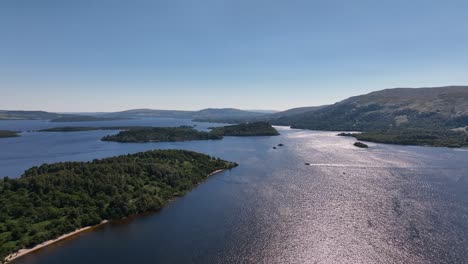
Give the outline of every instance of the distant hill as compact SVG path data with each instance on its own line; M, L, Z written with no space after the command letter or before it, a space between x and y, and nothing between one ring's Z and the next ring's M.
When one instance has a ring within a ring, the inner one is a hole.
M50 120L50 122L92 122L103 121L107 121L124 120L129 118L119 117L106 117L86 116L70 116L68 117L61 117Z
M242 110L231 108L222 108L218 109L214 108L207 108L209 109L205 109L198 111L192 113L192 118L195 119L217 119L230 118L235 119L250 118L254 117L263 116L266 114L264 113L258 112L254 112Z
M53 122L73 122L96 121L106 121L131 118L155 117L187 119L206 120L229 119L247 119L266 115L266 113L249 111L231 108L209 108L204 110L194 111L170 110L138 109L135 109L118 112L107 113L83 114L68 114L54 113L42 111L14 111L0 110L0 120L50 120Z
M250 115L240 115L220 116L208 118L195 118L196 121L208 122L231 123L242 123L247 122L266 121L270 121L274 120L275 123L280 123L281 118L285 118L299 114L315 111L326 106L312 106L310 107L303 107L295 108L283 111L273 112L265 111L267 112L256 112ZM288 119L285 123L289 123Z
M105 117L124 117L128 118L147 117L157 117L176 118L180 118L200 120L215 120L220 119L231 118L235 119L242 118L248 118L265 115L264 113L254 112L231 108L209 108L204 110L194 111L166 110L140 109L136 109L119 112L112 113L108 113L100 116Z
M18 111L0 110L0 120L46 120L64 117L70 117L75 115L53 113L42 111Z
M117 112L107 113L99 115L101 117L116 117L129 118L150 117L154 117L177 118L190 118L193 111L170 110L164 110L144 109L130 109L132 110L128 110Z
M144 109L134 109L120 112L97 114L93 117L68 114L51 113L42 111L0 111L0 119L36 119L87 121L94 120L98 121L119 118L159 117L192 119L198 121L237 123L259 121L267 121L275 125L285 125L297 128L320 130L363 131L372 131L407 128L428 129L457 129L463 132L468 124L468 86L449 86L445 87L425 88L401 88L387 89L349 98L331 105L295 108L280 112L269 114L230 108L210 108L197 111L164 110Z
M329 105L324 105L322 106L318 106L302 107L294 108L283 111L277 112L266 116L267 119L276 119L288 117L305 113L310 113L317 110L325 107Z
M363 95L352 97L334 104L317 109L270 119L271 123L279 125L288 125L294 128L302 128L318 130L371 131L393 128L403 128L407 127L418 128L442 128L447 129L468 126L468 86L449 86L447 87L423 88L397 88L378 91Z
M269 110L253 109L246 109L243 111L253 112L267 114L271 114L280 112L282 111L274 110Z

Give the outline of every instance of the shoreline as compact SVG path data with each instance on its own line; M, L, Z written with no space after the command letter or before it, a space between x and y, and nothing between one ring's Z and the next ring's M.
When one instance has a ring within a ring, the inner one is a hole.
M41 243L31 248L21 249L9 255L1 262L0 263L4 263L5 264L28 254L36 251L66 239L74 236L80 233L90 230L94 229L105 224L109 222L108 220L103 220L102 222L98 224L93 226L89 226L81 228L66 234L64 234L54 239L49 240Z
M207 176L207 178L214 175L222 172L228 169L219 169L211 173Z

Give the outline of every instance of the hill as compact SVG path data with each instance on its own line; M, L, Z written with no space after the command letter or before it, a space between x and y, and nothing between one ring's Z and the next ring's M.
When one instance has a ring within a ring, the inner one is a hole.
M107 113L99 115L99 117L109 118L113 117L128 118L155 117L174 118L191 118L192 111L170 110L165 110L145 109L133 109L117 112Z
M4 110L0 110L0 120L46 120L65 117L71 117L76 115L62 114L54 113L42 111L16 111Z
M207 108L209 109L204 109L193 113L192 116L193 119L211 119L232 118L248 118L261 116L265 115L265 113L257 112L246 111L232 108Z
M265 116L258 118L260 120L270 121L275 123L276 124L281 124L286 123L286 124L290 122L290 118L295 118L293 117L298 116L307 113L313 113L313 112L328 106L329 105L325 105L321 106L317 106L303 107L294 108L279 112Z
M296 128L319 130L342 131L361 131L365 133L354 135L360 140L384 143L412 145L423 145L457 147L468 146L468 132L466 128L468 124L468 86L449 86L447 87L423 88L403 88L387 89L349 98L340 102L322 108L269 120L272 124L281 125L287 125Z
M387 89L349 98L340 102L314 110L269 120L272 124L289 125L295 128L301 128L319 130L368 131L373 131L392 128L418 127L422 128L447 129L468 126L468 86L450 86L448 87L424 88L403 88Z
M208 118L198 118L194 119L195 121L206 122L229 123L233 124L251 122L265 121L269 121L273 120L276 124L280 124L282 119L287 118L299 114L308 113L322 108L326 106L312 106L310 107L303 107L295 108L283 111L275 112L258 112L253 115L240 115L234 116L236 115L230 116L220 116ZM288 121L283 122L288 124Z
M129 118L119 117L105 117L87 116L68 116L70 117L65 117L55 118L49 121L52 122L90 122L107 121L124 120Z
M16 111L0 110L0 120L51 120L51 122L78 122L101 121L108 121L133 118L152 117L170 118L187 119L202 120L206 121L227 119L234 120L245 120L267 115L266 113L262 112L248 111L231 108L208 108L197 111L167 110L143 109L133 109L124 111L107 113L83 114L63 114L40 111Z
M141 109L137 109L105 114L103 117L128 117L132 118L139 117L155 117L178 118L186 119L203 120L232 119L245 118L249 118L257 116L261 116L265 115L264 113L254 112L231 108L209 108L196 111L165 110Z

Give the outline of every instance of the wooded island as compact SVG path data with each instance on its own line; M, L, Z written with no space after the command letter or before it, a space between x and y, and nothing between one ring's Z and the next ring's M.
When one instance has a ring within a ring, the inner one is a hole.
M156 150L84 162L63 162L52 164L46 164L28 169L21 178L15 179L3 178L0 182L0 261L8 255L21 249L30 247L83 227L99 224L104 219L118 219L132 215L156 210L165 205L171 198L183 195L214 172L235 167L237 164L190 151L178 150Z

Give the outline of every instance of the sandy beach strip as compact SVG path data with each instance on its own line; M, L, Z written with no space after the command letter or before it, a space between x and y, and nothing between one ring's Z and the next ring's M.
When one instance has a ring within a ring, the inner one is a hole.
M217 174L226 170L227 169L220 169L218 170L217 170L209 174L208 177L212 176L213 175Z
M95 228L104 224L108 222L108 220L103 220L100 224L93 226L89 226L81 228L69 233L60 236L54 239L46 241L35 246L31 248L25 249L21 249L18 251L9 255L5 258L3 263L7 263L13 260L40 249L60 241L71 237L87 230Z

